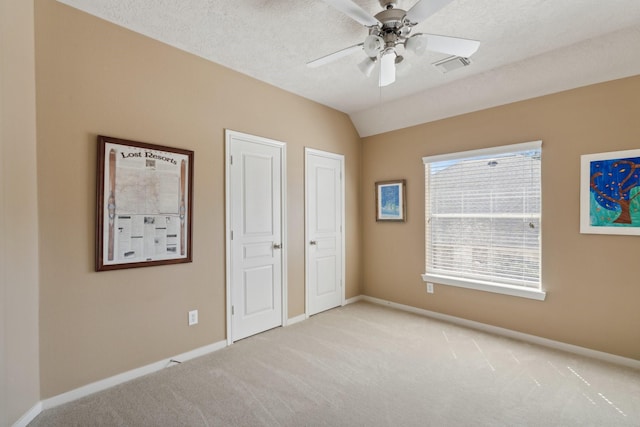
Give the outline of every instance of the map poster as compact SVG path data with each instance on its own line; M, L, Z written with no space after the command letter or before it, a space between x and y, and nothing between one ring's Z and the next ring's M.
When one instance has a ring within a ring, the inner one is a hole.
M193 163L193 151L102 136L98 136L97 218L96 237L97 244L96 257L96 271L192 262L191 244L192 228L191 218Z

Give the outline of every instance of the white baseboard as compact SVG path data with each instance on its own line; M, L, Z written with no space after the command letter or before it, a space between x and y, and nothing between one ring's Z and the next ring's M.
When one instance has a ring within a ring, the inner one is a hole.
M303 321L307 319L307 317L305 314L301 314L301 315L291 318L288 319L287 322L286 326L289 326Z
M567 352L637 369L640 369L640 361L548 339L511 330L461 318L363 295L360 295L346 300L344 305L352 304L361 301L365 301L393 308L471 328ZM101 380L39 402L19 419L12 427L25 427L39 415L42 411L89 395L168 367L175 361L183 362L227 347L227 341L223 340L213 344L198 348L188 352ZM307 316L303 314L287 320L287 326L306 320Z
M42 402L39 402L35 405L18 420L11 427L25 427L31 422L42 412L43 408Z
M362 300L377 304L386 306L436 319L445 321L462 326L535 344L603 361L636 369L640 369L640 361L578 346L536 336L478 322L440 313L422 309L368 296L362 296Z
M41 410L48 409L89 395L109 388L114 386L157 371L169 367L176 361L183 362L213 352L217 351L227 346L226 340L198 348L172 357L168 359L163 360L141 367L101 380L86 385L62 394L46 399L41 402Z
M134 379L160 370L169 367L176 361L183 362L224 348L228 345L226 339L213 344L206 346L163 360L116 375L78 388L44 400L40 402L17 422L13 427L25 426L30 422L43 410L55 407L112 387ZM304 314L288 319L286 326L301 322L307 319L307 315Z
M346 300L345 301L344 305L348 305L351 304L364 300L365 296L361 295L358 295L358 296L350 298Z

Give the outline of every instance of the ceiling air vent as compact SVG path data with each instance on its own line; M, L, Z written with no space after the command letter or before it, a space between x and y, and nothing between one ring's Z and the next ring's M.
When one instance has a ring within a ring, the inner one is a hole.
M468 66L472 63L469 58L467 58L456 56L451 56L436 62L432 64L434 66L443 73L447 73L460 68Z

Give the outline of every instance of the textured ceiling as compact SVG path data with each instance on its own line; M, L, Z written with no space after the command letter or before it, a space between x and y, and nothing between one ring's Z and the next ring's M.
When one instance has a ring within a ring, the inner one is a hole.
M251 0L233 1L211 0L102 0L58 0L61 2L299 95L348 113L362 137L493 106L589 84L640 74L640 0L456 0L416 27L413 32L424 32L480 40L481 44L469 67L443 74L430 64L448 55L427 52L423 57L405 53L404 69L399 69L396 83L378 89L376 77L366 78L356 66L366 56L359 52L318 68L307 68L306 62L363 41L368 30L320 0ZM353 0L372 15L382 10L377 0ZM408 10L417 0L398 0L398 7Z

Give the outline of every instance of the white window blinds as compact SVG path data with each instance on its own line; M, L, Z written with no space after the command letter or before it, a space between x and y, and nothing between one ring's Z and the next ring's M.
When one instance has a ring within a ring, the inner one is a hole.
M423 158L425 166L426 214L426 275L473 281L485 284L541 289L540 242L541 184L541 141Z

